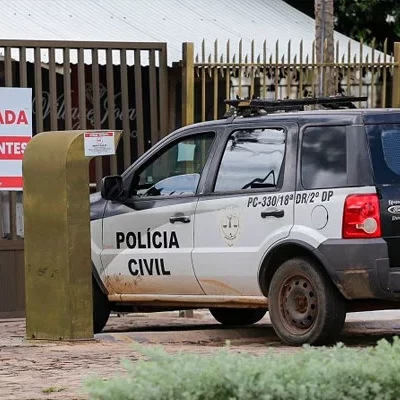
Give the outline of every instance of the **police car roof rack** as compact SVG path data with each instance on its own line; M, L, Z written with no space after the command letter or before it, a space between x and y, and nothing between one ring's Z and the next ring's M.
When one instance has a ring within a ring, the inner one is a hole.
M298 99L290 99L272 100L256 98L251 99L247 98L243 99L237 96L236 99L227 100L223 101L232 108L223 116L226 118L239 116L248 117L258 115L263 115L277 112L304 111L304 106L320 105L325 108L334 109L341 109L346 108L353 109L358 108L352 103L356 101L366 101L368 97L366 96L347 96L337 95L339 96L319 97L309 97Z

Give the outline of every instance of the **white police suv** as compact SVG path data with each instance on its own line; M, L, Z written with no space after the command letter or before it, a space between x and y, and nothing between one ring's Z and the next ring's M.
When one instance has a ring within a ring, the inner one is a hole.
M225 325L241 325L257 323L268 310L274 330L286 344L327 344L335 341L342 329L347 311L400 307L400 252L400 109L357 109L352 102L366 99L350 97L330 97L272 101L256 100L230 100L231 113L223 119L184 127L167 136L142 156L120 176L109 176L103 179L101 192L91 196L91 253L93 268L94 325L96 333L103 329L112 310L141 312L209 308L216 320ZM305 105L320 104L323 109L304 111Z

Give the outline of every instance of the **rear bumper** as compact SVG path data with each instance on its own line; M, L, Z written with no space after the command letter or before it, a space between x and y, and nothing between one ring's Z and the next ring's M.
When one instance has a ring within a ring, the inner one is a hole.
M332 239L324 242L315 250L318 256L324 264L336 285L343 295L348 299L375 299L400 300L400 268L390 268L387 245L383 239Z

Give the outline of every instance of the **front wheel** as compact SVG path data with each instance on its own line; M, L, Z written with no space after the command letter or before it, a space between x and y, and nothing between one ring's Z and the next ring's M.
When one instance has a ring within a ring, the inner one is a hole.
M269 312L272 325L275 331L282 341L290 345L298 346L304 344L327 345L336 341L343 327L346 315L345 300L338 290L317 264L307 258L294 258L283 263L276 272L272 278L268 296Z
M267 311L266 309L243 309L215 308L211 308L210 312L217 321L224 325L232 326L237 325L248 325L253 324L259 321L263 318Z

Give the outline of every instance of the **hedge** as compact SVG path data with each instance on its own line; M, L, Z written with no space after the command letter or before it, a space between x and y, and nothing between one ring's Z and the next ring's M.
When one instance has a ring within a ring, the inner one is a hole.
M306 345L303 350L293 353L269 353L259 356L229 352L229 347L211 355L200 355L180 353L170 355L160 348L149 350L139 350L149 359L136 362L124 362L125 374L104 380L92 378L84 383L91 400L247 400L264 400L287 399L299 400L322 399L343 400L350 399L361 400L400 399L400 339L396 337L392 343L382 339L375 347L362 348L348 348L340 344L330 348L313 348Z

